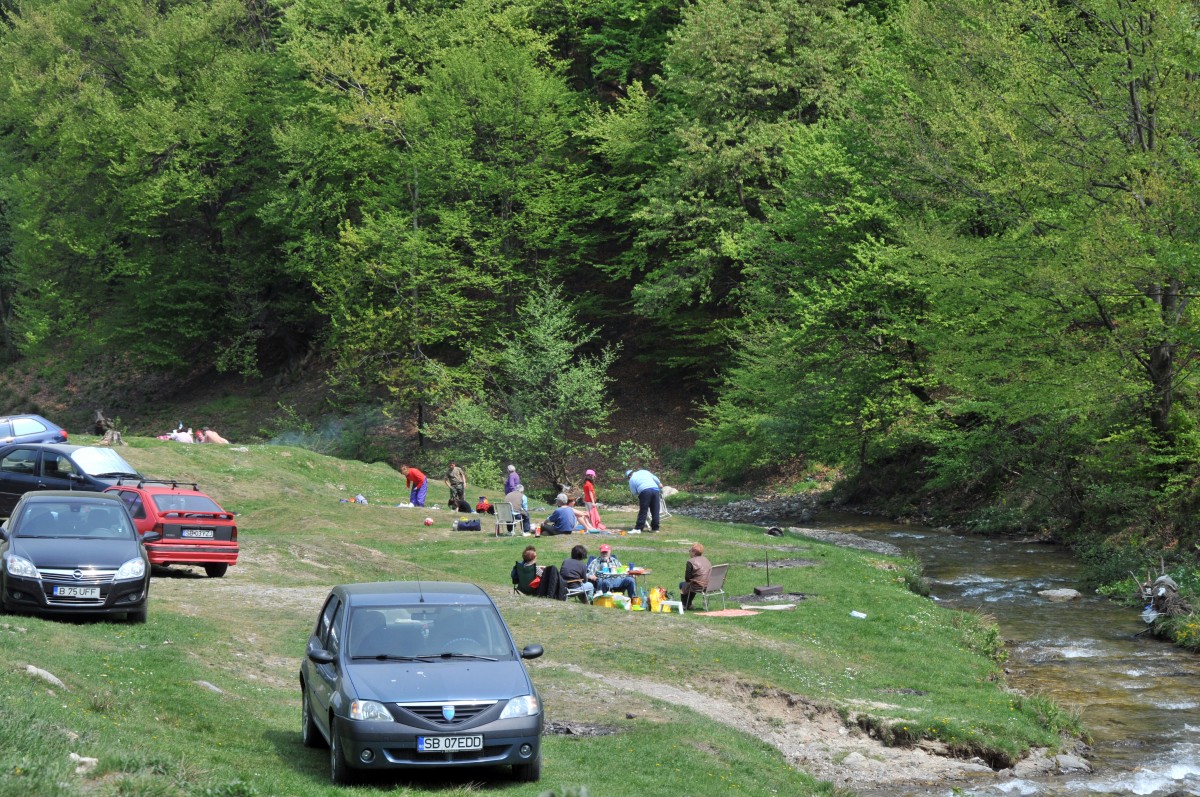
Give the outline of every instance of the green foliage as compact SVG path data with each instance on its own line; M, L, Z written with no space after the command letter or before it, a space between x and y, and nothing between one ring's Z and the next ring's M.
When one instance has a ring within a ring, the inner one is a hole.
M607 345L594 354L587 351L597 334L579 325L561 288L541 285L518 308L525 325L501 341L497 348L476 350L469 369L479 377L479 387L450 404L427 432L432 438L472 454L471 459L486 459L500 451L521 470L532 469L548 487L571 484L571 458L597 450L597 436L605 432L613 406L606 396L616 349Z
M9 290L5 305L12 337L23 352L66 351L75 363L113 349L125 350L151 367L183 367L197 357L246 374L257 373L262 347L297 333L306 318L304 287L286 280L272 254L279 237L256 220L279 168L269 145L275 74L264 44L272 38L271 23L239 2L151 4L113 0L98 14L91 3L75 0L26 3L0 38L0 68L9 76L0 92L0 204L11 235L11 256L0 258Z

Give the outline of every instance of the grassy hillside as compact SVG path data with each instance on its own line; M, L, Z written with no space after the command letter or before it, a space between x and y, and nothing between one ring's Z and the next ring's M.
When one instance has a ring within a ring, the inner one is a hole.
M1030 746L1055 745L1062 717L1042 701L1024 700L1002 690L997 665L985 655L997 646L996 632L971 615L949 612L908 590L913 564L833 547L797 536L778 540L753 527L672 518L659 535L606 537L620 558L653 568L652 584L675 589L692 540L704 541L714 562L732 562L727 588L731 595L747 594L764 579L745 563L762 560L764 544L776 546L770 556L803 558L812 565L772 571L772 582L808 596L794 610L731 618L635 613L514 596L507 572L525 544L536 541L543 564L559 563L577 541L597 549L597 536L529 540L450 531L452 513L395 508L407 496L402 478L389 467L336 460L289 447L194 446L137 439L121 453L146 475L193 480L238 515L243 557L224 579L208 579L187 567L155 574L148 623L64 622L14 616L0 618L0 795L317 795L340 793L327 780L327 754L300 746L297 668L310 627L328 586L342 582L414 578L476 581L492 593L521 645L539 641L547 654L529 665L553 723L612 731L603 735L551 735L546 739L543 789L586 785L593 795L734 793L835 794L834 786L818 784L748 726L780 728L821 715L850 728L864 727L896 744L935 739L960 752L1008 762ZM538 789L509 782L506 773L470 773L457 777L380 779L356 793L477 793L532 794ZM67 685L62 690L26 673L29 665L51 672ZM100 759L95 769L77 775L69 753ZM632 514L604 513L608 525L629 528ZM441 486L430 487L430 503L445 502ZM361 491L371 504L340 503ZM727 718L711 706L735 705Z

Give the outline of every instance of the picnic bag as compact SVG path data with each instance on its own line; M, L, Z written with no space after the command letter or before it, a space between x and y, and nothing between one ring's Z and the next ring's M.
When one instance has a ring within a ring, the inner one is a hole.
M454 530L463 531L481 531L481 522L478 520L472 520L462 519L454 522Z

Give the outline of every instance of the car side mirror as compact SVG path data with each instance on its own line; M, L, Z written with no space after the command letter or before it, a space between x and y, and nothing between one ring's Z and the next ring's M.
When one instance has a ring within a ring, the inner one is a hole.
M334 656L328 651L320 646L319 642L314 637L308 644L306 654L309 659L318 664L328 664L334 662Z
M544 650L541 644L529 644L521 652L521 659L534 659L543 655Z
M149 532L141 536L142 543L152 543L160 541L162 538L162 534L158 532Z

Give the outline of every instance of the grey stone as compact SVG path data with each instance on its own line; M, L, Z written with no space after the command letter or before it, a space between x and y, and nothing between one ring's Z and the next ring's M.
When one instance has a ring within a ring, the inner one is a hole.
M1058 589L1043 590L1038 592L1038 595L1046 598L1054 602L1064 602L1074 600L1081 598L1081 593L1073 589L1062 588Z
M1054 761L1060 773L1092 772L1092 768L1089 762L1084 759L1074 755L1066 754L1055 756Z

